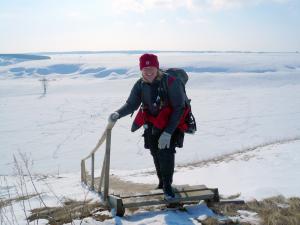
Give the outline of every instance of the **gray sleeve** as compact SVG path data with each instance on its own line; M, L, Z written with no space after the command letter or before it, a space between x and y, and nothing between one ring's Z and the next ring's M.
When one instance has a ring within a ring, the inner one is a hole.
M179 123L182 115L183 115L185 107L186 97L184 96L186 96L183 84L177 78L168 88L168 93L169 103L170 103L173 110L166 128L165 129L166 132L172 134L175 130Z
M134 85L126 102L123 106L116 111L117 112L120 114L119 118L126 116L132 113L139 108L139 107L141 103L141 80L138 80Z

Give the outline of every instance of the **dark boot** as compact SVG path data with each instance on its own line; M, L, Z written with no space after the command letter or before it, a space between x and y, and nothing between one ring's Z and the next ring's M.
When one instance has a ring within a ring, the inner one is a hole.
M156 150L151 150L151 154L153 158L154 163L156 171L156 172L159 182L156 188L154 189L163 189L163 184L162 175L160 170L160 166L158 156L158 149L154 149Z
M157 190L158 189L163 189L163 183L164 182L160 181L159 182L155 189Z
M163 149L165 150L160 150L158 155L160 166L163 184L163 188L165 196L165 199L168 200L175 197L175 195L171 185L173 180L175 156L174 152L169 149Z
M164 199L165 198L167 200L169 200L175 197L175 194L171 185L170 182L168 182L167 180L163 182Z

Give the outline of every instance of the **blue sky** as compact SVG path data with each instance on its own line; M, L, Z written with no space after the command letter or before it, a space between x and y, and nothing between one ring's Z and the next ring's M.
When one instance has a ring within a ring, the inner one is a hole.
M216 50L224 51L228 50L257 51L300 51L300 0L163 0L0 0L0 53L32 52L49 51L72 51L85 50L90 51L113 50Z

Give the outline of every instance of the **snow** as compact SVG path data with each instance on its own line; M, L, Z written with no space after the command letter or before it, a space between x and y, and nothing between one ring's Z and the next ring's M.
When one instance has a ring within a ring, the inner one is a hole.
M299 65L294 58L299 59L298 55L240 54L203 54L205 55L165 53L160 55L163 61L170 61L167 66L178 65L187 66L192 65L200 67L205 62L209 64L218 64L213 60L220 60L219 64L233 64L232 68L242 67L247 59L254 59L251 65L243 69L272 67L271 63L282 60L282 65L275 65L284 69L276 72L256 73L190 73L190 79L187 86L187 92L192 101L193 111L196 117L199 129L196 135L192 136L187 135L184 149L179 149L176 156L178 164L207 159L220 155L237 151L262 143L299 136L300 100L298 69L290 69L286 72L286 65L295 68ZM76 73L72 75L62 75L64 71L59 70L55 73L46 76L49 81L49 88L47 96L43 98L40 77L35 75L18 78L3 76L0 84L1 124L1 144L4 155L0 162L0 168L3 174L8 174L13 154L19 151L30 153L35 165L33 169L37 172L69 172L78 171L79 161L93 148L106 125L108 115L124 103L132 86L138 77L138 70L133 78L127 74L119 76L113 73L101 79ZM142 130L132 134L129 129L133 120L128 117L120 120L113 131L112 156L112 168L121 169L141 169L151 167L153 162L147 151L143 149ZM134 66L128 70L134 71L137 67L133 65L133 59L137 61L138 55L114 54L100 55L51 55L51 60L40 61L29 61L16 64L14 68L25 67L32 68L34 63L40 68L61 68L68 62L72 65L81 64L85 71L89 68L106 68L110 67L119 68L125 65ZM2 68L7 74L11 74L11 65ZM255 57L263 59L265 64L261 65ZM236 58L241 58L240 62L236 62Z
M176 150L176 172L174 176L174 185L186 184L195 185L204 184L210 187L218 187L221 195L241 194L241 198L248 200L254 198L259 199L280 194L287 197L300 195L300 184L295 177L299 177L300 117L300 55L295 53L201 53L157 52L162 67L181 67L186 69L190 76L187 86L187 92L192 101L192 108L199 128L195 135L186 135L184 148ZM124 103L132 86L139 76L138 60L139 54L120 53L78 54L49 54L50 60L18 60L14 58L0 57L0 154L0 174L13 184L17 181L13 176L13 154L25 153L33 161L32 174L46 174L50 176L46 180L58 195L82 199L86 197L86 189L80 185L80 160L92 150L106 127L108 115ZM152 159L148 151L143 148L142 130L130 133L132 118L127 117L118 121L113 130L111 163L112 173L125 180L146 183L156 183ZM196 218L207 215L206 206L198 205L189 208L188 213L175 211L142 212L121 219L116 217L101 224L170 224L179 220L178 224L197 224ZM57 200L49 191L49 186L37 181L39 190L45 192L48 205L57 205ZM49 82L48 93L44 96L40 79L45 77ZM7 185L1 183L0 196L7 195ZM102 147L96 158L98 168L104 152ZM98 224L90 218L86 224ZM89 197L98 198L90 192ZM19 207L20 219L23 211ZM57 179L58 174L63 178Z
M217 163L213 162L209 162L201 166L195 166L191 165L183 168L177 168L174 177L174 184L181 185L187 184L192 185L198 185L204 183L210 187L218 187L221 194L227 196L240 193L243 199L247 200L254 199L260 199L271 196L283 195L287 197L299 196L299 182L295 177L300 177L300 171L298 167L300 156L297 152L300 145L300 139L282 144L278 143L271 144L242 154L235 154L230 157L226 157L221 161ZM117 174L122 174L122 178L129 181L134 181L140 183L155 183L157 178L153 175L149 175L150 170L140 172L136 171L132 172L127 175L125 171L120 172L114 171Z

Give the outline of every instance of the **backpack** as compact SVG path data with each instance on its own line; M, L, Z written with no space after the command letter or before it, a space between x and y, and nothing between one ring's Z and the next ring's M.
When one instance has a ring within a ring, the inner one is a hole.
M194 134L197 130L196 121L191 109L191 99L188 98L186 94L185 86L188 80L188 75L184 69L178 68L170 68L166 70L162 70L162 71L167 77L170 76L174 77L179 80L180 80L183 86L186 100L186 107L190 108L189 109L189 111L185 118L185 120L188 126L187 130L184 132L190 134ZM168 86L167 81L169 79L163 79L166 81L162 81L162 87L163 91L167 94L168 89L167 91Z

